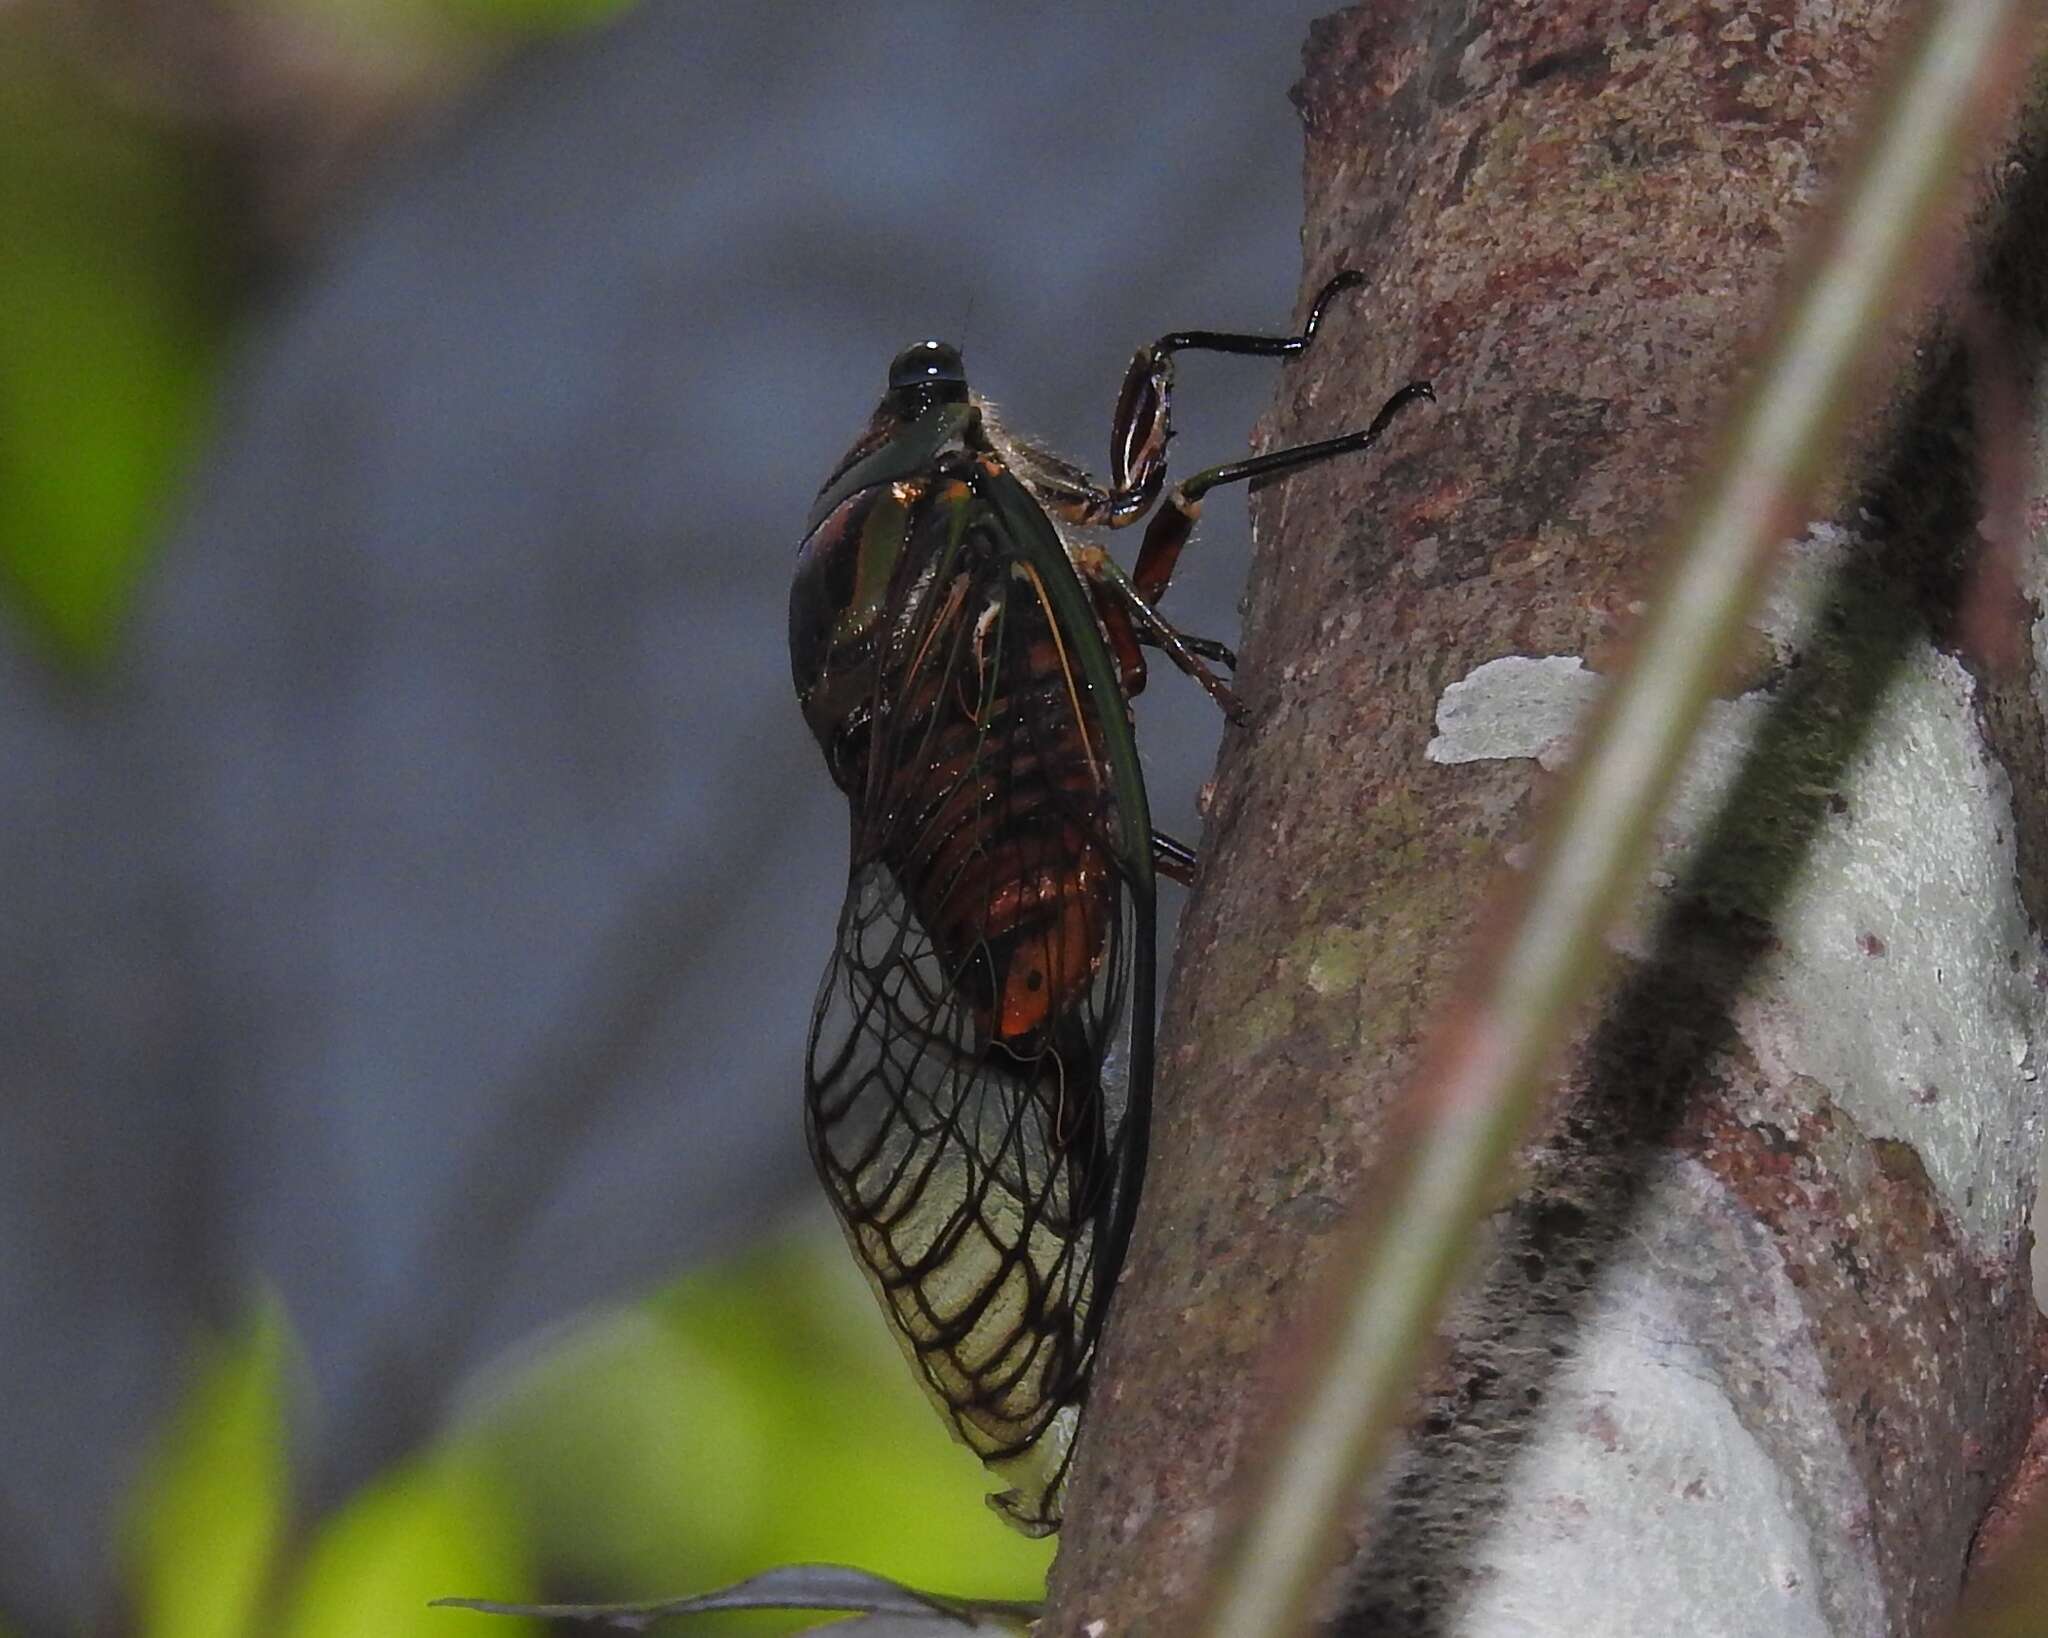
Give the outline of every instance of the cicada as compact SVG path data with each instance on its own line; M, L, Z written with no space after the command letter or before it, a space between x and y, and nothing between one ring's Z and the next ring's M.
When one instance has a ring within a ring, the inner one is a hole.
M1180 634L1156 611L1207 491L1371 447L1401 408L1432 393L1421 381L1397 391L1365 430L1216 467L1165 489L1174 355L1193 350L1288 357L1309 345L1333 296L1361 280L1344 273L1323 288L1298 336L1174 333L1137 352L1116 403L1108 484L1008 430L968 384L957 348L926 340L895 358L879 408L820 490L799 555L790 604L792 664L801 709L851 810L849 887L812 1021L806 1072L807 1142L851 1245L920 1381L958 1435L1009 1488L989 1501L1026 1534L1057 1528L1076 1426L1140 1194L1153 1070L1156 876L1192 879L1193 853L1152 829L1128 703L1145 682L1144 646L1161 649L1240 721L1244 713L1214 666L1235 666L1227 647ZM1151 516L1130 575L1088 536Z

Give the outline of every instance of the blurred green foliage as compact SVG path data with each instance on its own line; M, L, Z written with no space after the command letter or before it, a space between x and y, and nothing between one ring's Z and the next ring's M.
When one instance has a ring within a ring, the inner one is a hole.
M837 1230L822 1217L804 1232L687 1280L651 1304L591 1328L538 1367L492 1411L488 1435L558 1569L576 1582L651 1596L723 1584L782 1561L823 1560L852 1564L917 1586L989 1597L1036 1597L1051 1551L1009 1530L982 1501L996 1481L951 1437L914 1380ZM598 1493L608 1496L604 1518L591 1505Z
M219 224L209 213L202 163L140 118L88 93L75 70L36 49L21 18L0 27L0 458L0 565L15 600L47 644L72 661L101 661L114 644L179 464L196 443L224 329L226 296Z
M534 1589L520 1521L519 1498L507 1492L466 1448L457 1445L435 1451L376 1482L302 1544L302 1557L278 1566L279 1606L276 1617L244 1630L250 1638L460 1638L447 1612L429 1607L451 1584L513 1587L512 1598L527 1598ZM475 1638L526 1638L540 1630L538 1623L505 1619Z
M591 25L627 8L633 0L440 0L448 15L486 29L531 33L549 33Z
M260 0L266 8L325 26L356 39L414 42L423 36L465 37L483 43L566 32L596 24L629 8L635 0Z
M514 1638L533 1625L426 1606L437 1595L608 1600L682 1595L729 1582L782 1562L850 1563L922 1587L986 1598L1038 1597L1052 1549L1008 1530L982 1502L991 1478L949 1436L916 1387L835 1229L820 1216L798 1230L637 1305L584 1321L480 1390L446 1441L370 1487L332 1519L297 1529L284 1523L287 1350L282 1317L266 1311L241 1336L207 1350L137 1494L130 1536L130 1599L147 1638ZM787 1633L808 1623L795 1615L730 1614L678 1623L679 1633Z
M586 1321L476 1395L461 1427L321 1521L292 1513L289 1426L294 1374L289 1315L259 1302L241 1333L196 1347L187 1388L129 1498L122 1565L134 1632L158 1638L513 1638L533 1625L426 1607L434 1596L629 1598L694 1592L786 1561L839 1560L935 1589L1014 1599L1037 1596L1051 1550L1007 1530L981 1502L990 1480L924 1402L835 1230L821 1217L800 1231L641 1304ZM84 669L112 657L188 461L203 440L222 359L251 286L253 227L224 157L235 131L167 94L143 100L132 76L79 54L78 39L33 4L0 14L0 589L46 650ZM601 20L628 0L270 0L271 8L400 53L467 49ZM788 1631L800 1618L744 1615L699 1622L697 1632Z
M46 651L75 668L94 669L112 655L187 461L202 441L222 356L251 283L255 206L244 183L261 162L235 109L206 107L207 85L179 83L174 67L154 64L148 0L92 18L75 15L58 0L0 8L0 590ZM385 78L391 106L457 88L492 52L533 36L587 26L625 9L631 0L245 0L244 15L287 14L296 25L288 72L315 83L324 49L339 86ZM296 81L273 92L278 99L304 95ZM177 29L180 16L169 10L154 26ZM318 107L301 111L299 124L318 123ZM343 124L361 111L337 105ZM242 67L265 60L252 46ZM233 0L219 3L232 29Z
M195 1359L194 1381L136 1487L126 1546L131 1599L141 1630L156 1638L232 1638L253 1629L284 1514L287 1478L283 1392L285 1333L280 1314L266 1305L239 1337L204 1344Z

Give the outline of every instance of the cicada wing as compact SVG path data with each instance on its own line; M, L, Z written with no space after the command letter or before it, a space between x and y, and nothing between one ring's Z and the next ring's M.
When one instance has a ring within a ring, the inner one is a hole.
M851 886L839 945L819 998L810 1064L806 1135L847 1235L922 1383L964 1442L1014 1489L996 1502L1021 1526L1036 1531L1053 1527L1096 1331L1098 1243L1113 1181L1103 1156L1116 1142L1118 1124L1064 1149L1056 1139L1058 1111L1047 1107L1046 1075L1069 1077L1065 1095L1117 1121L1127 1091L1089 1066L1045 1056L1027 1067L981 1045L975 1010L920 924L887 864L865 866Z
M972 498L911 526L946 529L942 571L920 577L918 606L891 616L905 663L879 678L867 791L856 808L850 889L814 1019L807 1075L807 1129L814 1157L854 1247L924 1385L966 1444L1016 1488L993 1501L1024 1529L1055 1528L1071 1442L1142 1159L1144 1089L1104 1075L1105 1062L1150 1064L1150 880L1132 881L1125 862L1142 855L1148 824L1119 803L1108 765L1116 738L1095 713L1123 709L1121 697L1082 678L1069 656L1099 633L1075 630L1045 590L1048 578L1072 570L1018 554L994 515Z

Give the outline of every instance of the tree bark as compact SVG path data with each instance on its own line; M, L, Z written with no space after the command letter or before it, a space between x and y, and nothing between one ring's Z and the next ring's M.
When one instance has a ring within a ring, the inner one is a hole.
M1352 1521L1359 1555L1331 1584L1332 1631L1919 1634L1951 1606L1981 1517L2026 1439L2039 1314L2027 1278L2048 1029L2048 751L2042 509L2029 508L2009 655L1994 664L1970 570L1985 509L1972 417L2001 392L2032 404L2048 317L2048 148L2037 96L2016 154L1990 174L1970 298L1903 331L1826 516L1788 520L1789 560L1741 675L1729 681L1620 946L1623 969L1558 1076L1555 1108L1440 1352L1407 1446ZM1307 127L1306 290L1348 265L1371 275L1372 304L1340 311L1284 384L1270 439L1285 444L1360 424L1401 379L1432 376L1443 413L1412 417L1377 455L1296 477L1262 495L1241 682L1256 723L1228 739L1166 1019L1151 1179L1082 1442L1046 1633L1176 1634L1237 1497L1256 1431L1288 1393L1288 1358L1359 1195L1384 1117L1584 705L1625 638L1661 533L1904 9L1892 0L1557 0L1371 1L1317 26L1298 99ZM2044 468L2012 424L1986 424L1988 446ZM1971 368L1961 333L2001 338Z

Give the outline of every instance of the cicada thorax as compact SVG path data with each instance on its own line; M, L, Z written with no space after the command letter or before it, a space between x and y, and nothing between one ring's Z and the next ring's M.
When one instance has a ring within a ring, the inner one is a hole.
M1079 674L1032 566L943 523L970 510L996 464L984 457L968 475L905 481L846 502L819 527L819 548L837 556L822 597L838 611L832 645L804 702L836 778L878 821L867 840L901 880L920 920L973 1002L983 1036L1025 1061L1055 1046L1052 1027L1097 979L1121 881L1109 848L1119 823L1092 714L1103 706ZM920 561L902 542L934 534L956 547L942 562ZM877 748L870 737L876 720L886 722L886 743Z

